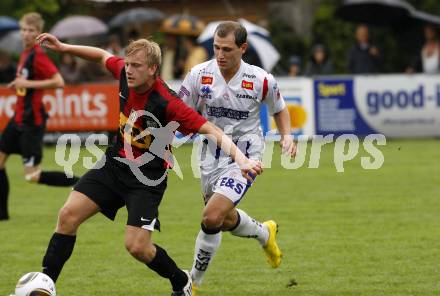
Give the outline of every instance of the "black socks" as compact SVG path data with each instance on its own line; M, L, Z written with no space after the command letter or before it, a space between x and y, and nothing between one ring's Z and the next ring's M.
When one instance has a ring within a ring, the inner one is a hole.
M73 251L76 239L76 236L66 235L58 233L54 233L50 241L45 255L43 259L43 273L47 274L54 282L56 282L66 261L69 259ZM181 291L188 281L188 278L185 272L178 268L176 264L168 255L166 251L156 244L156 255L152 261L146 264L148 267L156 272L161 276L170 280L174 291Z
M76 236L66 235L58 233L54 233L50 241L45 255L43 259L43 273L47 274L55 283L65 263L70 257L73 251L76 239Z
M69 178L62 172L41 172L40 178L38 183L43 184L54 186L61 186L66 187L75 185L79 179L78 177ZM6 169L0 169L0 220L9 220L8 208L8 204L9 186L8 178L6 173Z
M53 186L60 186L64 187L71 186L75 185L79 179L77 177L73 176L73 178L68 178L64 172L52 172L42 171L40 175L40 177L38 183Z
M156 250L156 256L151 262L146 264L148 267L156 272L161 276L169 279L172 285L174 291L181 291L188 281L188 277L183 271L178 268L176 264L168 255L166 251L159 246L155 244Z
M8 205L9 185L8 178L5 169L0 169L0 220L7 220L9 219L8 210Z

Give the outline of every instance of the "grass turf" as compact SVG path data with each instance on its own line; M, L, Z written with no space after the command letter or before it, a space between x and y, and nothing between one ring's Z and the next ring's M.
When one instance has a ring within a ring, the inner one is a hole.
M273 270L267 265L262 251L256 241L234 237L227 233L223 235L223 243L206 276L200 295L212 296L277 295L397 295L440 295L440 289L440 188L439 145L437 140L389 141L387 145L379 147L385 157L384 166L378 170L365 170L360 167L360 156L369 156L361 150L356 158L345 164L345 173L337 173L333 161L333 144L323 147L319 169L308 169L306 164L298 170L286 170L280 166L279 149L275 149L271 168L266 170L240 204L240 207L259 220L273 218L280 224L279 243L285 255L281 268ZM73 255L66 265L57 283L58 296L90 295L170 295L170 284L130 257L124 247L124 228L127 212L122 208L114 223L98 214L81 226ZM7 169L11 185L10 198L10 221L0 223L0 296L12 294L17 279L26 272L40 270L42 258L55 225L58 211L66 199L69 189L27 184L23 179L20 157L14 156L8 160ZM199 181L193 178L189 161L192 146L184 146L174 150L183 171L183 181L171 172L168 188L160 209L162 233L154 233L155 242L163 246L181 267L190 269L193 253L193 246L199 227L202 204ZM54 148L45 148L44 169L61 170L54 162ZM79 163L75 168L77 175L85 172ZM87 151L82 151L82 156L90 156Z

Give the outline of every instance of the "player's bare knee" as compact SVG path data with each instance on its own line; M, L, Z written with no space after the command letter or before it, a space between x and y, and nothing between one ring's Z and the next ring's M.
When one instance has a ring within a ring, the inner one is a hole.
M125 246L128 252L135 258L141 261L146 261L150 262L154 257L155 251L155 249L138 240L126 240L125 242Z
M130 241L126 241L125 244L126 249L133 257L138 258L139 258L142 253L141 250L140 245L135 242L136 241L128 240Z
M154 245L152 244L148 244L145 248L144 255L145 253L145 259L148 261L146 262L151 262L154 258L156 255L156 249Z
M220 229L222 231L229 231L234 228L235 228L235 227L237 223L235 221L235 223L231 220L225 220L221 226Z
M65 206L60 209L58 219L57 228L57 232L65 234L75 234L77 229L79 226L79 220L78 218L72 210L68 207Z
M236 213L234 212L232 212L228 214L223 221L223 223L221 226L221 230L224 231L228 231L236 226L238 218Z
M203 225L209 229L219 228L222 226L224 219L225 218L221 215L217 213L211 213L207 214L204 214L203 217L202 221Z

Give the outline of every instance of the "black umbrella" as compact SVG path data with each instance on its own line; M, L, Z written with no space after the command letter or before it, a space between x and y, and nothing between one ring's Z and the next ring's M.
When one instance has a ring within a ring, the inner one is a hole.
M347 21L363 23L371 25L394 25L408 18L414 10L412 6L406 2L401 0L345 0L341 6L336 10L335 15Z
M420 25L431 24L431 25L440 26L440 18L439 16L430 14L425 12L415 10L411 12L410 18L410 22Z
M165 14L159 10L151 8L135 8L126 10L118 14L110 20L109 25L110 28L114 28L121 27L127 24L130 24L148 22L159 21L165 18Z

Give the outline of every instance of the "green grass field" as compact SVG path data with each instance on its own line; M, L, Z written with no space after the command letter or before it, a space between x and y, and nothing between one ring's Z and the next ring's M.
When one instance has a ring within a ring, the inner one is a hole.
M274 270L267 265L262 251L255 240L235 238L227 233L223 237L223 243L205 278L200 296L291 295L363 295L367 296L392 295L440 295L440 152L438 140L388 141L387 146L380 146L386 161L380 170L363 170L360 164L360 156L368 156L363 152L345 165L345 173L337 173L333 161L333 145L324 146L319 168L310 170L307 165L297 170L286 170L280 166L279 149L275 150L271 169L266 169L240 206L255 218L262 220L273 218L280 224L279 243L284 253L284 261L279 269ZM130 257L124 247L124 231L126 212L122 209L114 223L99 214L81 226L73 255L66 265L57 283L58 296L128 295L133 296L170 295L170 284ZM7 168L11 183L10 206L11 221L0 223L0 296L12 294L17 279L26 272L40 270L42 257L55 226L58 212L70 190L27 184L22 177L21 158L14 156L8 160ZM174 150L183 170L184 180L179 179L171 172L168 189L160 209L162 233L154 233L155 241L168 251L182 268L191 268L194 240L199 228L202 205L199 180L192 177L189 159L191 146L185 146ZM46 148L43 164L46 169L60 169L54 162L54 148ZM85 171L79 164L74 172L81 174Z

